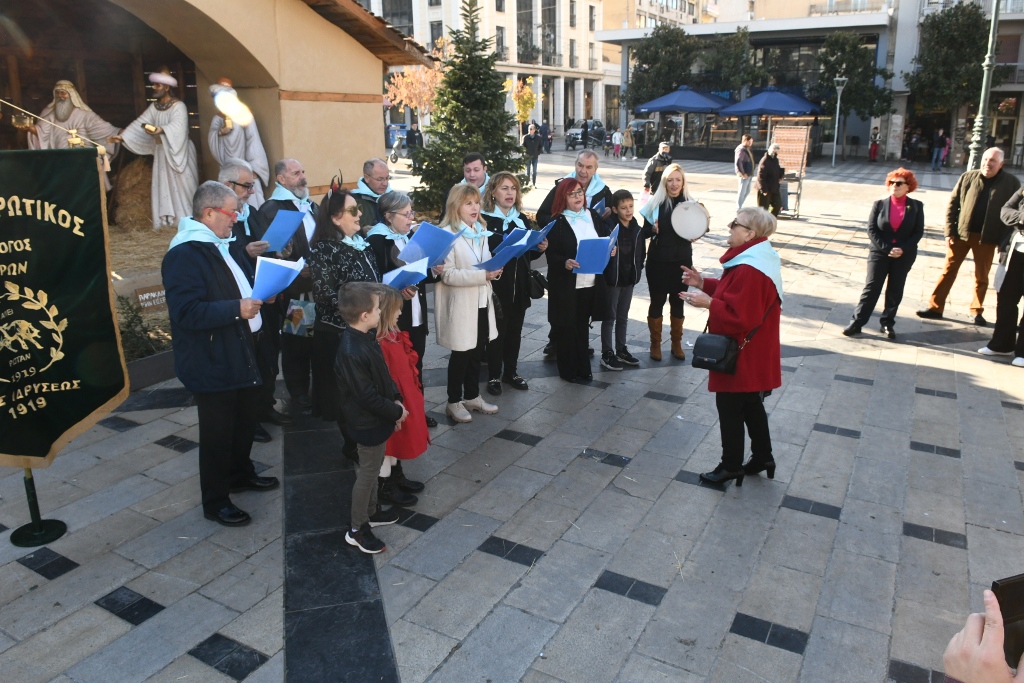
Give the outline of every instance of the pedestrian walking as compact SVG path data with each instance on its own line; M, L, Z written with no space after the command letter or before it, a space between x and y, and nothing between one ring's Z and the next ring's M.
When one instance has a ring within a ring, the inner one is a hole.
M582 124L581 129L581 139L582 145L584 150L588 148L589 144L589 128L588 121L585 119Z
M644 189L647 191L655 191L660 187L662 175L666 167L672 164L673 160L670 152L671 148L669 142L661 142L658 148L658 152L650 158L645 166L643 174L644 180Z
M944 129L939 128L933 138L932 145L932 150L931 171L940 171L943 154L946 148L948 142L948 138L945 134Z
M978 352L990 356L1014 356L1011 365L1024 368L1024 321L1018 324L1019 303L1024 294L1024 191L1019 189L1001 209L1001 216L1004 223L1012 228L1008 240L1001 245L1002 277L997 274L996 282L997 296L997 311L995 324L991 341Z
M784 172L778 160L778 154L782 147L776 142L761 159L757 169L757 192L758 206L765 209L769 209L776 218L782 209L781 182Z
M406 144L409 154L412 159L412 171L415 175L421 173L422 167L418 150L424 146L423 136L418 127L418 123L413 123L407 134L406 140Z
M539 158L543 148L543 139L537 132L537 127L532 123L529 127L527 135L523 136L521 143L525 149L527 162L526 169L526 175L529 180L532 174L532 183L535 187L537 183L537 173Z
M879 146L881 139L879 129L876 125L871 132L869 142L870 142L869 149L869 162L877 162L877 158Z
M751 150L753 145L753 137L748 134L743 134L740 145L734 149L734 169L738 179L737 210L741 209L750 191L755 166Z
M622 154L623 141L624 137L618 128L615 128L612 135L613 151L614 158L620 158Z
M551 129L546 119L544 120L541 125L539 132L543 142L543 149L544 153L551 153Z
M623 134L623 143L622 158L626 158L628 156L632 156L632 161L637 159L632 127L627 126Z

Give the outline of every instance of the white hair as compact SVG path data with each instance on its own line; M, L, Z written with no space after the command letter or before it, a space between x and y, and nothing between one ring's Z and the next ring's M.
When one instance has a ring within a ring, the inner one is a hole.
M218 182L225 184L232 182L237 182L243 170L254 175L252 166L247 161L237 158L228 158L221 167L217 178Z

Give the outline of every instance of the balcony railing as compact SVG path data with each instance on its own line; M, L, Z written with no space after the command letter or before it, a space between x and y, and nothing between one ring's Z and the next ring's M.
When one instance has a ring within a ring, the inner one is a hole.
M562 54L544 53L542 55L542 65L548 66L561 67L563 63L563 58Z
M703 13L709 16L717 18L720 12L719 4L712 2L708 2L702 9Z
M921 16L948 9L962 2L972 2L975 4L981 5L984 12L990 15L993 7L993 0L922 0L921 5ZM1024 0L1000 0L1000 14L1020 14L1024 13Z
M532 45L520 45L517 54L517 61L522 64L537 64L540 57L540 49Z
M884 0L835 0L837 1L820 4L812 4L809 8L809 16L813 16L833 14L860 13L865 12L877 12L882 10L885 5ZM941 2L948 0L937 0ZM924 0L927 4L928 0Z
M575 69L579 67L579 57L575 55L570 55L569 64L570 68Z
M590 59L589 57L589 70L593 70L592 71L597 69L597 63L598 63L596 58L591 57Z
M498 55L498 61L505 62L509 62L509 51L507 47L497 47L496 51Z

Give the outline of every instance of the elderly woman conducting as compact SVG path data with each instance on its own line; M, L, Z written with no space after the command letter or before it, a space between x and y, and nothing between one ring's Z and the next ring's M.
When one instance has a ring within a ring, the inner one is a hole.
M702 481L720 485L734 478L740 487L745 474L755 474L766 470L769 478L774 478L775 467L767 416L763 403L765 397L781 385L780 317L783 292L780 259L768 240L776 228L776 218L763 208L748 208L740 210L729 225L728 250L720 259L724 269L721 279L705 278L693 269L682 265L683 283L700 291L689 290L678 295L686 302L696 307L709 309L708 329L710 333L728 336L740 345L735 374L710 371L709 390L715 393L720 425L723 454L720 464L712 471L699 475ZM751 442L751 459L743 464L745 427Z

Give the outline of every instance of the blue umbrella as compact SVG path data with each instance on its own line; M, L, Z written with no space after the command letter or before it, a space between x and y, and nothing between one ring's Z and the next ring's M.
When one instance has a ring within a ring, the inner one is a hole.
M778 116L793 116L820 113L819 106L801 97L780 91L774 87L769 87L760 93L740 102L721 109L718 113L723 116L773 115Z
M711 113L719 111L724 105L719 98L703 94L693 90L689 86L683 85L675 91L644 104L635 107L635 113L642 114L657 112L678 112Z

